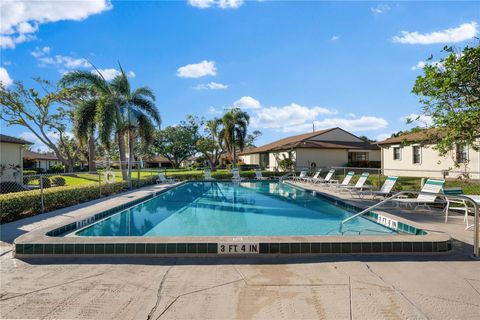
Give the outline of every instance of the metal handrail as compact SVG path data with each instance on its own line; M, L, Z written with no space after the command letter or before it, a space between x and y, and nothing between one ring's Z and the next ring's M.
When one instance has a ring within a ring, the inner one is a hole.
M280 183L282 181L291 175L294 175L294 172L290 172L286 174L281 176L279 179Z
M479 224L480 220L479 213L479 207L475 201L467 196L463 195L448 195L436 193L421 192L412 190L405 190L397 193L373 205L350 217L343 220L340 225L340 230L344 224L384 204L385 203L395 199L402 195L409 194L434 194L438 197L446 199L460 199L468 202L473 204L474 212L474 225L473 223L474 231L474 257L478 258L480 257L479 248L479 231L480 227ZM473 226L468 226L468 220L467 222L467 230Z

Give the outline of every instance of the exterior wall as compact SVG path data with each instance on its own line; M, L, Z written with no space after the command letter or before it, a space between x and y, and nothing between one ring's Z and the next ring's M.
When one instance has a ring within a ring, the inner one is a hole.
M15 181L21 184L23 176L23 149L21 144L6 143L2 142L0 145L0 164L7 166L0 180L3 181ZM11 165L12 165L18 168L17 170L11 169Z
M328 132L319 135L310 139L311 140L332 141L341 141L358 142L362 142L362 140L342 130L338 129L335 129Z
M460 174L462 167L456 168L454 163L455 153L453 150L448 156L440 157L437 151L433 149L433 145L427 145L421 146L421 162L418 164L413 164L413 145L410 145L401 147L401 160L393 160L393 147L398 145L382 146L382 167L385 175L399 175L397 176L443 178L442 170L452 170L446 178L457 178ZM480 179L480 152L469 148L468 153L469 164L468 165L472 179Z
M350 149L352 150L348 150L348 152L367 152L368 154L368 161L381 161L381 150L366 150L354 149Z
M259 165L260 163L260 155L259 153L255 153L255 154L244 155L240 157L245 164L250 165Z
M35 167L44 169L45 171L50 169L50 167L56 165L61 164L61 162L56 160L46 160L40 159L42 160L35 160Z
M278 163L277 158L277 156L279 160L285 159L283 158L286 157L288 158L289 153L287 152L270 152L269 155L269 166L268 170L273 171L279 171L280 169ZM296 155L294 151L292 155L292 156L295 162Z
M297 153L296 162L296 169L299 170L307 168L310 168L311 163L315 162L317 167L344 166L348 161L348 151L344 149L300 149L296 149Z

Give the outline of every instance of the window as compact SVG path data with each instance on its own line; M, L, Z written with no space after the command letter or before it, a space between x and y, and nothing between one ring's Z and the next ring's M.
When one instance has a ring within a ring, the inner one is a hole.
M413 164L420 164L421 162L421 147L419 146L413 146Z
M393 147L393 159L396 160L401 160L401 148L399 147Z
M459 163L464 163L468 162L468 157L467 148L465 144L456 143L456 162Z
M367 152L349 152L348 155L348 160L349 162L356 161L367 161L369 160Z

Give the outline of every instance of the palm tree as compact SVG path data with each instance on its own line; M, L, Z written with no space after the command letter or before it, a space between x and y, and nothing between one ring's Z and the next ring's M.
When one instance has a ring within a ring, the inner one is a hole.
M144 142L149 144L152 142L155 129L155 124L160 126L161 122L161 118L155 105L155 96L152 90L147 87L141 87L132 91L128 77L120 65L120 74L113 79L110 85L117 95L122 115L122 123L119 128L122 133L128 135L129 143L129 152L128 171L131 172L131 161L133 157L134 142L137 136L141 138Z
M247 128L249 124L250 116L245 112L238 108L232 108L224 114L221 120L223 125L223 127L219 134L219 138L222 142L227 152L232 156L233 160L233 164L236 165L237 161L236 156L236 151L237 147L240 151L243 151L245 144L245 140L247 136Z
M91 97L86 100L81 101L78 106L74 112L74 132L78 139L79 139L80 143L85 144L88 139L88 161L89 171L95 171L95 135L94 137L96 126L95 116L97 113L97 107L99 100L93 97Z

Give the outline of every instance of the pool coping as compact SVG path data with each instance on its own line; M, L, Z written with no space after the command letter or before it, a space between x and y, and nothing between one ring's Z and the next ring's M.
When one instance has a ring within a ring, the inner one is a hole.
M326 236L237 236L147 237L136 236L132 237L65 237L60 235L79 229L103 219L129 207L150 199L157 195L187 182L182 181L160 191L153 191L146 195L120 204L108 210L101 209L84 211L80 210L69 214L72 222L66 222L58 223L31 231L14 240L14 254L15 258L56 257L124 256L139 257L151 256L164 257L221 257L227 256L217 253L219 244L227 244L238 245L249 243L259 244L258 253L254 256L349 254L437 254L447 252L452 249L452 240L448 234L431 231L426 232L415 227L411 226L412 222L379 210L374 210L373 215L380 211L382 216L395 220L411 228L422 231L418 234ZM313 189L292 185L293 187L312 192L316 195L349 209L356 210L363 209L343 199ZM252 258L253 254L239 254L235 253L228 256L247 256ZM257 180L243 180L247 182ZM89 208L96 205L92 204Z

